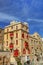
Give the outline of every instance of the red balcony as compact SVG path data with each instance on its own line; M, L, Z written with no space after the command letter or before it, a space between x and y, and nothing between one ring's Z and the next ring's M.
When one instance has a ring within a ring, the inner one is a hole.
M24 33L22 33L22 38L24 38Z
M13 37L15 35L12 33L10 33L10 37Z
M14 57L18 57L19 53L19 50L17 49L15 50L14 51Z
M14 45L13 47L13 43L10 43L9 48L12 49L13 49Z

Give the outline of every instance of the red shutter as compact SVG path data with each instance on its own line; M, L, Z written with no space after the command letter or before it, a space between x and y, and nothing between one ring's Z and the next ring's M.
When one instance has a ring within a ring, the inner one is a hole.
M14 55L16 58L19 54L19 50L15 49L17 50L14 50Z
M10 33L10 37L13 37L15 35L12 33Z
M24 33L22 33L22 38L24 38Z
M12 49L13 49L14 45L13 47L13 43L10 43L9 48Z

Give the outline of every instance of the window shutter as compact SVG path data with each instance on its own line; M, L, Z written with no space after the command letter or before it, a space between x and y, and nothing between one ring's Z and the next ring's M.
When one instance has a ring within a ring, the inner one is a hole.
M18 38L18 33L16 33L16 38Z
M22 38L24 38L24 33L22 33Z
M16 40L16 45L18 45L18 40Z

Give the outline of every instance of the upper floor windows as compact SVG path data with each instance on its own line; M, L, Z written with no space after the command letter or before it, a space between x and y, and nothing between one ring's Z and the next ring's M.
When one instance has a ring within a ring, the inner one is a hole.
M18 38L18 33L16 33L16 38Z
M7 35L7 40L8 38L8 33Z
M16 45L18 45L18 40L16 40Z
M22 33L22 38L24 38L28 39L28 34Z
M18 26L16 26L16 31L18 28Z
M26 36L27 40L28 38L28 33Z
M8 46L8 41L5 42L7 43L6 46Z
M13 26L11 26L11 29L13 29Z
M22 29L26 31L28 31L28 27L24 25L22 25Z
M9 29L7 29L7 32L9 32Z
M22 25L22 28L24 28L24 25Z
M14 33L12 32L10 32L10 38L13 39L14 35Z
M22 33L22 38L24 38L24 33Z
M1 34L1 30L0 32Z
M33 43L33 40L31 40L31 43Z

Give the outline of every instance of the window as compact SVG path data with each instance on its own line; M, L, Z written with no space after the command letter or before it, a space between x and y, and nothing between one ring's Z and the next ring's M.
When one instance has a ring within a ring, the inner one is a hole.
M22 38L24 38L24 33L22 33Z
M7 43L6 46L8 46L8 41L5 42Z
M33 37L35 37L34 35Z
M16 45L18 45L18 40L16 40Z
M7 35L7 40L8 38L8 33Z
M11 29L13 29L13 26L11 26Z
M10 43L9 46L9 47L11 51L14 47L13 43Z
M34 48L32 47L31 47L32 49Z
M24 48L23 50L23 54L26 54L26 49Z
M36 36L39 37L39 35Z
M0 62L2 59L3 58L0 58Z
M27 60L28 58L30 60L29 56L27 56Z
M14 57L18 57L19 53L19 50L17 49L15 50L14 51Z
M1 30L0 32L1 34Z
M18 33L16 33L16 38L18 38Z
M33 40L31 40L31 43L33 43Z
M28 30L27 26L26 29L27 30Z
M27 40L28 38L28 33L27 35Z
M10 32L10 37L13 37L14 35L14 33L12 32Z
M7 29L7 33L9 30L10 29Z
M18 26L16 26L16 29L18 29Z
M24 45L26 49L29 47L28 42L25 41Z
M22 25L22 28L24 28L24 25Z

